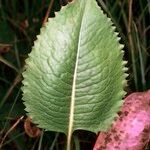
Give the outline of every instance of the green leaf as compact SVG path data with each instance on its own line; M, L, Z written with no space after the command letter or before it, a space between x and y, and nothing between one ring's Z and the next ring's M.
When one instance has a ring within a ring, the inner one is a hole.
M74 1L62 9L53 19L49 19L48 23L41 29L41 34L38 36L34 46L26 62L26 70L23 74L24 79L23 82L24 85L23 90L23 99L25 102L26 110L35 123L39 125L39 127L52 131L62 132L68 135L68 144L70 143L72 132L79 129L91 131L96 133L101 130L107 130L114 118L122 103L122 98L126 92L122 91L125 84L125 76L126 78L124 63L122 60L123 52L121 51L122 47L119 43L119 39L111 22L98 6L95 0L74 0Z

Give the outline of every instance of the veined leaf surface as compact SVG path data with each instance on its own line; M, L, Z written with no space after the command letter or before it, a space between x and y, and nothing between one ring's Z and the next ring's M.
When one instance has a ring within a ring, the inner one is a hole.
M106 16L98 6L95 0L75 0L66 6L57 14L55 18L49 19L48 23L41 29L41 33L38 37L26 62L26 70L23 74L24 79L23 82L23 100L25 101L26 109L33 121L41 127L47 130L62 132L71 137L72 131L80 129L95 132L107 129L113 120L122 102L122 98L125 94L123 90L125 78L124 69L124 63L122 60L123 54L121 50L122 47L119 43L119 39L112 26L112 22Z

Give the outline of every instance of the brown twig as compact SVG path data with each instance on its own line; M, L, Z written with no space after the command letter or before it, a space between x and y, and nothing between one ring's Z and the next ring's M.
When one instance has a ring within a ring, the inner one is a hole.
M54 1L55 0L51 0L49 4L49 6L43 21L43 26L47 21L52 8Z
M3 144L6 138L11 131L15 129L13 128L17 128L16 127L24 117L25 116L21 116L13 125L6 133L2 139L0 143L0 150L1 150Z
M128 27L128 33L129 35L131 31L132 17L132 8L133 0L129 0L128 3L129 1L129 14Z
M0 107L1 108L9 96L12 92L16 85L21 82L22 78L20 74L18 74L14 80L13 84L11 85L3 99L1 100Z

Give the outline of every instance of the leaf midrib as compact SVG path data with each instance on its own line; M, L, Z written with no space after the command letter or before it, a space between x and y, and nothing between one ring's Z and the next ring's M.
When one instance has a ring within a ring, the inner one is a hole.
M69 122L68 131L68 139L71 143L71 138L73 130L74 113L75 99L76 85L77 73L79 58L80 51L81 35L82 33L81 32L83 28L83 22L84 18L83 20L84 17L86 5L88 3L85 3L83 11L83 14L81 18L81 22L79 30L79 35L78 40L77 51L76 60L74 72L72 87L71 99L70 110Z

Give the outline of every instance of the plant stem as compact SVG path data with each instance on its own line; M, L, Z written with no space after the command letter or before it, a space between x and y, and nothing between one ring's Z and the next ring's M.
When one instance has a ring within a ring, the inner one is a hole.
M69 135L67 138L67 150L71 150L71 143L72 135Z

